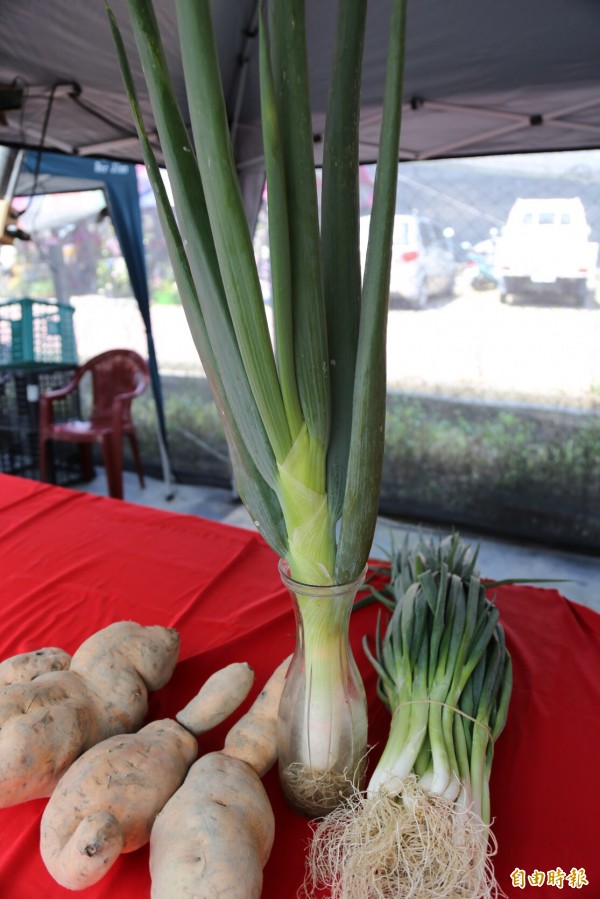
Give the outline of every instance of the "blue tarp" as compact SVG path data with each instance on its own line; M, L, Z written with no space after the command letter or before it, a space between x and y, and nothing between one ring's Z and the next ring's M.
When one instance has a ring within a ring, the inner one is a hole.
M134 164L88 157L70 156L47 152L28 151L24 157L22 169L35 179L52 176L60 180L65 190L70 180L74 190L104 189L110 214L128 270L131 285L139 307L146 331L148 350L148 359L161 439L164 468L167 449L167 435L161 386L151 325L149 292L145 260L136 168Z

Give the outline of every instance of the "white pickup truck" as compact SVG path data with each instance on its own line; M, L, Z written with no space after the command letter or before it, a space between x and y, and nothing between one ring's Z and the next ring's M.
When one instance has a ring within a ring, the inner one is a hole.
M519 295L551 296L584 305L595 289L598 254L598 243L589 240L590 231L581 199L576 197L549 199L517 199L511 210L496 247L496 269L499 279L502 301L510 302Z

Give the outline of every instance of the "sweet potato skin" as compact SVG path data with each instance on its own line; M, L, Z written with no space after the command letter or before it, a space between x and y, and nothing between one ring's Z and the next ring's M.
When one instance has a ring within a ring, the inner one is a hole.
M0 685L4 686L16 683L23 683L31 681L43 674L53 671L59 671L68 669L71 661L71 656L63 650L57 647L45 647L38 650L18 654L0 662Z
M143 724L148 708L148 689L156 689L169 679L177 662L179 639L175 630L159 627L145 628L133 622L117 622L89 638L73 656L69 670L47 672L26 683L14 683L0 689L0 808L50 795L58 780L73 761L94 744L115 734L135 731Z
M223 752L227 755L243 760L252 767L261 779L276 762L278 749L277 718L279 704L291 658L291 654L278 666L270 677L246 714L230 729L226 737Z
M135 734L114 736L94 746L72 764L56 787L42 815L40 837L40 851L47 869L57 882L68 889L79 890L91 886L103 877L121 853L133 851L148 842L154 820L167 801L182 783L197 754L198 748L196 738L174 721L167 719L150 723Z
M179 637L176 630L159 626L144 627L132 621L120 621L89 637L77 650L73 656L69 670L83 678L88 685L104 729L104 739L114 734L132 732L141 727L148 710L148 693L158 690L168 682L172 675L177 661L179 649Z
M168 802L155 821L150 840L150 867L152 882L151 899L239 899L260 899L263 880L262 870L268 859L273 844L275 823L272 809L262 782L254 770L246 763L217 751L203 756L193 764L183 785Z
M253 684L254 676L253 669L246 663L235 662L218 670L207 679L198 693L176 716L177 721L188 730L198 736L221 723L238 707L248 694Z
M100 738L99 723L85 683L81 678L67 671L48 673L29 683L9 685L0 691L0 807L6 807L31 799L50 795L59 778L78 755Z

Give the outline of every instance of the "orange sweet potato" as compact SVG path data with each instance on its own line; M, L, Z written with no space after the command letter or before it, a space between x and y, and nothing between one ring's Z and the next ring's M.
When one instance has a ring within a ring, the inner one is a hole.
M32 681L11 684L0 689L0 808L50 795L60 777L75 759L93 745L115 734L135 731L142 725L148 709L148 691L159 689L170 679L178 657L179 637L174 630L158 626L144 627L133 622L118 622L89 637L74 654L69 669L42 673Z

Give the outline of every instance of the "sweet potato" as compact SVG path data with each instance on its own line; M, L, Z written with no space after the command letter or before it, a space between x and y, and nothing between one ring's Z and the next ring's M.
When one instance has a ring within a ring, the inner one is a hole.
M116 734L137 730L143 722L148 710L148 692L154 692L162 687L170 680L177 662L179 650L179 636L174 629L157 626L144 627L132 621L122 621L111 625L88 639L78 649L71 660L70 671L77 674L85 680L95 697L104 733L100 739Z
M263 870L273 846L275 824L273 812L258 772L264 773L275 762L277 754L277 712L289 659L286 659L271 677L247 714L232 729L226 739L224 750L203 756L193 764L182 786L166 804L153 825L150 841L150 869L152 881L151 899L226 899L259 899L262 890Z
M157 818L151 833L150 869L152 880L151 899L215 899L220 896L230 899L259 899L262 889L262 870L269 857L274 837L274 815L260 778L248 764L217 751L202 757L193 764L183 785L168 802Z
M0 808L50 795L60 777L75 759L93 745L115 734L135 731L142 725L148 709L148 691L158 689L169 680L176 664L180 639L174 630L162 627L143 627L133 622L117 622L92 636L74 653L69 670L45 672L27 683L14 683L0 689Z
M193 733L198 735L216 726L227 718L247 696L252 686L254 678L253 669L246 663L234 663L219 670L209 677L199 692L176 716L177 721Z
M291 657L290 655L277 667L248 711L230 730L226 736L223 753L241 760L250 765L261 779L277 760L277 723L278 707Z
M102 878L121 853L133 851L147 842L155 817L183 781L198 752L198 743L194 734L206 731L208 722L214 726L223 720L246 698L253 681L253 671L246 663L235 663L211 676L187 708L188 729L173 720L153 721L137 733L114 736L92 747L75 761L61 778L42 815L40 838L41 855L48 870L57 882L68 889L77 890L91 886ZM218 709L215 694L218 688L221 702Z
M24 683L33 680L46 672L65 670L69 668L71 656L62 649L55 647L45 647L38 650L23 653L7 658L0 663L0 685L5 686L15 683Z
M149 723L137 733L114 736L94 746L72 764L58 783L43 813L41 823L40 849L44 863L55 880L67 889L78 890L91 886L103 877L121 853L130 852L147 843L154 819L165 803L182 783L189 768L197 756L198 746L194 736L174 721L168 719Z

